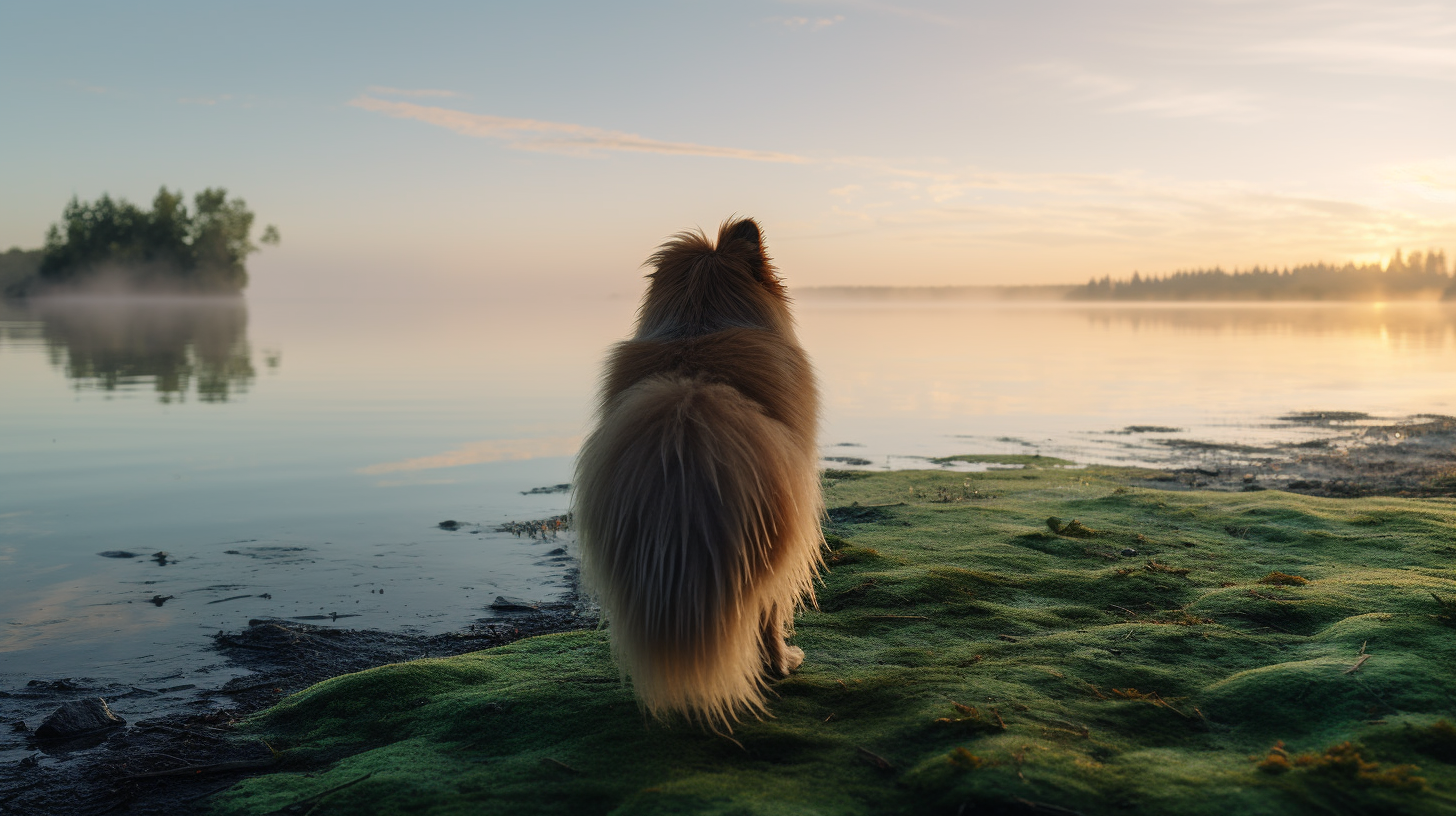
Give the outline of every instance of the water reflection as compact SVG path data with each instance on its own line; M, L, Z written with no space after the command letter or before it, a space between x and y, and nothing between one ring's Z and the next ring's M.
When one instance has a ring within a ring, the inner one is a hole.
M887 455L943 456L961 452L1008 452L991 443L1004 436L1033 441L1045 454L1060 450L1079 462L1107 459L1086 450L1086 433L1146 424L1181 428L1192 439L1258 443L1271 419L1296 411L1352 410L1392 418L1419 413L1451 414L1456 405L1450 372L1456 371L1456 304L1095 305L1043 304L833 303L817 300L799 311L800 335L815 362L825 395L825 441L867 444L853 455L881 463ZM1098 436L1104 442L1127 441L1125 437Z
M28 304L23 310L33 319L39 318L39 334L53 366L62 370L78 390L125 391L151 387L163 403L184 401L190 396L207 403L221 403L247 391L256 376L247 336L248 311L242 298L148 299L43 299ZM11 320L5 335L8 340L22 342L36 330Z
M1395 304L1282 304L1230 306L1226 304L1186 305L1114 306L1074 310L1091 326L1103 329L1153 333L1185 333L1251 336L1339 336L1375 338L1386 344L1411 350L1441 350L1456 344L1456 309L1440 304L1399 303Z

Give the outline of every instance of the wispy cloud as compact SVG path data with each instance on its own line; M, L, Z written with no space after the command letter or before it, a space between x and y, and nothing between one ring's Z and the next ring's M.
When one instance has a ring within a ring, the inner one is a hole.
M1456 81L1456 45L1444 47L1406 42L1377 42L1339 36L1280 40L1251 47L1250 52L1265 61L1304 65L1312 68L1340 73L1381 74L1430 78Z
M598 152L625 152L707 157L783 163L809 163L808 158L786 153L658 140L629 133L576 124L476 114L447 108L380 99L362 94L350 102L351 106L395 118L419 121L444 128L469 137L498 140L515 149L571 154L590 154Z
M1114 112L1138 112L1169 118L1206 118L1237 121L1246 121L1257 117L1260 109L1254 96L1239 91L1175 92L1143 96L1118 103L1109 108Z
M1402 3L1390 2L1309 3L1293 7L1289 14L1277 16L1279 31L1255 38L1229 53L1230 57L1260 64L1283 64L1332 73L1418 77L1456 82L1456 10L1448 3Z
M922 184L915 190L869 189L862 205L837 204L816 227L826 235L848 227L887 238L898 235L918 247L952 247L979 255L1025 258L1028 251L1047 257L1074 251L1080 259L1095 253L1104 263L1120 256L1131 259L1183 259L1157 263L1209 263L1229 258L1230 251L1250 255L1243 260L1262 263L1312 260L1324 253L1331 259L1401 246L1437 244L1456 227L1450 215L1424 215L1394 206L1379 206L1338 198L1282 192L1239 183L1195 183L1173 179L1153 179L1134 174L1097 176L1044 174L1033 177L998 179L996 189L985 186L985 180L964 187L969 201L938 204ZM1418 175L1433 193L1456 178Z
M437 469L500 461L513 461L573 455L580 446L581 436L565 437L488 440L468 444L443 453L399 461L372 465L359 469L359 473L374 475Z
M1061 63L1046 63L1028 66L1024 70L1050 77L1062 83L1085 101L1101 104L1108 113L1137 113L1166 118L1202 118L1229 121L1248 121L1260 118L1263 106L1259 96L1236 89L1196 90L1182 87L1166 82L1140 82L1087 70L1078 66Z
M184 97L177 100L179 104L189 105L214 106L222 102L230 101L233 97L229 94L225 94L220 96L210 97Z
M1383 175L1386 181L1401 189L1424 199L1445 204L1456 203L1456 158L1447 158L1430 161L1398 165L1387 168Z
M463 96L458 91L439 89L404 89L386 86L375 86L367 87L368 93L386 96L395 96L419 98L451 98Z
M1399 246L1424 245L1456 228L1456 219L1437 212L1423 213L1357 195L1311 195L1266 184L1151 177L1142 173L1016 172L954 164L941 160L798 154L666 141L584 125L485 115L364 95L352 101L353 106L395 118L420 121L471 137L492 140L513 148L571 154L611 151L719 157L796 164L828 177L822 211L799 222L794 231L803 237L876 234L878 246L901 245L912 253L951 247L960 252L1001 254L1022 266L1032 257L1081 263L1095 255L1101 264L1166 265L1228 261L1230 249L1258 254L1248 260L1266 263L1307 260L1326 252L1347 256ZM1052 74L1102 108L1152 116L1226 118L1260 116L1260 98L1234 91L1186 91L1058 66ZM1394 170L1386 182L1407 185L1436 201L1456 188L1456 179L1443 164ZM436 456L378 466L372 472L454 466L501 455L491 442Z
M812 2L824 5L842 6L890 16L897 16L939 26L960 26L963 21L959 19L915 6L910 4L885 2L881 0L791 0L796 4Z
M774 17L769 20L790 29L797 30L817 31L843 22L846 18L842 15L835 15L831 17L808 17L804 16L782 17Z
M64 84L74 89L93 94L106 94L111 92L111 89L105 86L96 85L72 79L66 80Z

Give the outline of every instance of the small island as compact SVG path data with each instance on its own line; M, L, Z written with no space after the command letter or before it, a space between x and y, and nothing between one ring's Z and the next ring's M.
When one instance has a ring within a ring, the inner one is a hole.
M149 211L107 193L91 203L74 198L66 205L60 221L49 228L43 249L25 250L14 248L0 255L0 293L7 297L20 298L52 294L239 294L249 282L244 261L260 248L251 238L255 215L241 198L230 198L224 188L208 188L195 195L190 209L182 192L160 188ZM257 242L272 245L279 243L279 231L271 225L264 228Z

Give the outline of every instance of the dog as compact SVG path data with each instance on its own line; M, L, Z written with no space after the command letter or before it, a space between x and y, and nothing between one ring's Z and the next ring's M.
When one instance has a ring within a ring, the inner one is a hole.
M615 659L646 712L663 721L675 712L717 731L748 715L762 717L769 683L794 671L804 660L803 650L787 644L796 610L814 602L813 583L823 565L822 500L817 463L818 394L811 363L796 338L788 295L767 253L757 221L743 217L722 223L715 244L700 230L677 233L648 258L650 284L638 312L635 336L613 347L605 365L594 431L584 441L575 469L574 508L584 588L603 610Z

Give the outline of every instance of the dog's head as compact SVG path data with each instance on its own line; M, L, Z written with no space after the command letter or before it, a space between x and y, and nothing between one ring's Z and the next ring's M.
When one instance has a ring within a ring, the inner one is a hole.
M790 332L792 326L787 294L764 247L760 227L752 217L726 220L720 227L715 246L701 230L680 232L660 247L647 261L655 270L649 275L650 283L639 314L638 337L678 337L693 336L738 327Z

